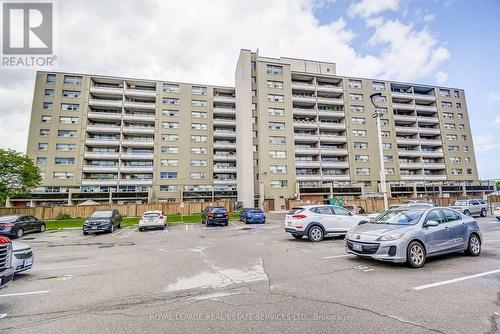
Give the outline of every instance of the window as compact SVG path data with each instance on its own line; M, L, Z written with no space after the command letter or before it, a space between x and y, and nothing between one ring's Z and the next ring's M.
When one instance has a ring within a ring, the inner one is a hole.
M50 134L50 130L48 129L40 129L39 134L41 136L49 136Z
M271 116L284 116L284 109L278 108L268 108L268 114Z
M466 171L467 174L470 175L472 174L472 169L471 168L467 168Z
M177 177L177 172L160 172L160 179L176 179Z
M445 129L454 130L455 128L455 124L450 123L446 123L445 124L444 123Z
M349 79L348 83L350 88L362 88L362 82L361 80Z
M447 221L449 222L457 220L461 220L462 218L460 214L454 211L447 209L443 209L442 211Z
M54 93L54 89L45 89L45 96L54 96L55 92Z
M440 89L439 92L441 97L450 97L450 90L446 89Z
M47 83L51 83L56 81L56 74L47 74L46 81Z
M284 98L283 99L283 95L269 94L268 95L268 101L273 102L283 102Z
M207 124L203 123L192 123L191 126L192 129L195 130L207 130L208 128Z
M268 151L271 158L286 158L286 151L277 150Z
M353 159L357 162L368 162L369 160L369 156L367 155L355 155L355 159Z
M163 135L162 136L162 141L177 141L179 140L179 136L176 134L165 134Z
M43 102L43 109L53 109L53 103L51 102Z
M205 167L209 164L207 164L207 160L191 160L191 167Z
M441 105L443 108L450 108L452 107L452 103L451 102L443 101L442 100Z
M373 82L372 85L373 90L378 90L376 91L385 90L385 83L383 82Z
M357 149L367 149L368 147L368 143L366 142L354 142L354 148Z
M251 70L255 70L256 68L256 62L255 61L251 61Z
M350 99L353 100L358 101L362 101L363 99L363 95L361 94L350 94Z
M58 130L58 137L75 137L77 132L76 130Z
M382 143L383 150L388 150L392 148L392 147L391 143Z
M270 172L274 174L280 174L287 173L287 166L283 165L271 165L270 168Z
M70 84L77 85L81 84L82 80L82 78L81 76L77 76L65 75L64 78L64 84Z
M364 106L351 106L350 108L351 112L364 112Z
M468 152L469 151L469 147L467 146L463 146L463 150L464 152Z
M278 75L283 75L283 67L281 66L276 65L272 65L268 64L267 67L267 74Z
M464 124L459 124L459 128L460 130L464 130L465 128Z
M459 113L457 114L458 118L459 119L463 119L464 117L465 116L461 113Z
M178 166L178 160L176 159L162 159L160 162L161 166L175 167Z
M208 116L207 112L203 112L193 111L191 113L191 117L196 118L201 118L206 119Z
M469 157L465 157L464 159L465 163L469 164L470 162L471 164L471 158Z
M368 168L356 168L356 174L359 175L369 175L370 173L370 169Z
M61 110L68 111L78 111L80 109L80 105L78 104L72 104L62 103L61 106Z
M195 107L206 107L207 105L207 101L205 100L192 100L192 106Z
M163 91L167 93L179 93L179 85L177 84L173 84L163 83Z
M39 143L38 146L38 150L43 151L49 150L48 149L48 143Z
M463 170L459 168L453 168L452 171L452 175L461 175L463 174Z
M458 90L454 90L454 97L456 98L460 98L460 91Z
M394 160L392 155L384 155L384 162L393 162L393 160Z
M459 152L459 147L454 145L449 145L448 147L448 151L451 152Z
M74 175L74 173L73 172L53 172L53 178L56 179L72 179Z
M169 110L165 109L161 111L164 116L171 117L175 117L179 116L179 111L177 110Z
M386 102L387 99L386 96L375 96L373 99L373 101L380 102Z
M273 122L269 122L268 124L268 128L271 130L276 130L283 131L285 128L285 123Z
M395 169L393 168L385 168L385 174L392 175L395 173Z
M199 135L192 135L191 137L191 141L194 142L206 142L207 140L207 136Z
M269 139L269 143L272 144L286 144L286 138L283 136L270 136Z
M178 153L178 147L164 146L161 147L161 152L164 153L168 153L173 154Z
M446 136L447 140L454 141L458 140L457 139L457 135L451 134L447 134Z
M288 181L286 180L273 180L269 182L271 183L270 184L271 188L286 188L288 185Z
M76 149L76 144L56 144L56 151L75 151ZM110 151L113 152L115 151ZM96 149L95 151L97 151Z
M449 119L453 119L454 118L454 114L452 113L447 112L443 112L443 118Z
M425 219L426 224L429 221L435 221L439 223L440 224L445 223L445 219L444 218L439 210L434 210L427 214L427 215ZM447 210L445 211L450 211L448 210Z
M79 91L63 90L63 95L64 97L75 98L80 98L81 94L81 92Z
M281 81L274 81L268 80L267 82L267 86L268 88L283 89L283 82Z
M75 161L75 158L69 158L63 157L65 158L60 157L56 157L54 161L55 165L74 165Z
M314 207L309 210L317 214L326 215L330 215L334 214L334 213L330 207L326 206L321 206L323 207Z
M459 163L461 162L461 158L459 157L451 157L449 158L451 163Z
M163 104L176 105L180 104L179 103L179 99L177 98L163 98L162 100Z
M192 86L192 94L201 95L206 95L207 93L207 87L197 86Z
M365 130L353 130L353 135L356 137L363 137L367 135L367 131Z
M390 138L390 132L388 131L382 131L381 134L382 138Z
M47 158L45 157L37 157L36 162L37 165L46 165L47 161Z
M194 154L207 154L207 148L203 147L194 147L192 148L191 149L191 153Z
M462 108L462 104L458 102L456 104L456 108L461 109Z
M251 83L254 84L256 83L256 78L257 77L253 76L251 78Z
M467 139L467 136L465 135L461 135L461 139L464 141L468 140Z
M208 178L208 174L205 172L194 172L190 173L191 180L192 179L206 179Z
M78 117L60 116L59 118L59 122L62 124L78 124L79 120Z
M177 186L175 185L160 185L160 192L175 192L177 190Z
M179 123L177 122L162 122L162 127L168 129L177 129L179 125Z
M342 208L336 207L331 207L331 211L332 209L335 215L347 216L351 216L351 213L347 210Z
M366 122L365 118L359 117L353 117L351 118L352 124L357 124L361 125L366 123Z

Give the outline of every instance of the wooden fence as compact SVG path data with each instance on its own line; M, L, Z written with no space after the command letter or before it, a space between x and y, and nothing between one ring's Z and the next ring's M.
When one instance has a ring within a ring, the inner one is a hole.
M137 217L142 215L145 211L156 210L161 210L167 214L191 214L200 213L206 207L210 205L223 206L229 211L234 211L234 203L229 201L219 201L210 203L206 202L202 203L196 202L172 203L148 204L134 204L114 205L64 206L45 207L23 208L0 208L0 216L11 215L32 215L41 219L55 219L61 214L66 214L73 218L90 216L95 210L118 209L123 216Z

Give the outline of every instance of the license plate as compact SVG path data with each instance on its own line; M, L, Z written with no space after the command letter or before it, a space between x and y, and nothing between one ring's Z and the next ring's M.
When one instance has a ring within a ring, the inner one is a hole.
M290 226L293 224L290 222L288 222L287 225Z
M26 259L28 260L24 260L24 267L31 266L33 262L33 260L31 259Z
M96 226L92 226L91 229L93 230L97 230L98 227Z
M362 245L360 244L353 244L353 250L358 251L362 251Z
M221 214L217 214L216 217L222 217L225 215Z

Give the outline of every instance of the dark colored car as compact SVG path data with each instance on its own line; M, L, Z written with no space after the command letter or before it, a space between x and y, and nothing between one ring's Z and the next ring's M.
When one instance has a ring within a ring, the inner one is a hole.
M228 225L229 218L228 217L228 212L224 207L208 206L202 213L202 223L206 226L213 224L218 224L226 226Z
M246 208L241 211L240 216L240 221L247 223L265 223L266 219L266 217L264 213L261 209L257 208Z
M114 232L115 228L121 228L122 217L118 210L114 209L110 210L102 210L96 211L84 222L83 227L83 234L86 235L90 233L101 232L106 232L110 233Z
M37 217L26 215L13 215L7 216L0 217L0 235L3 235L15 238L20 238L25 234L31 232L41 232L45 231L46 227L45 222L36 218Z

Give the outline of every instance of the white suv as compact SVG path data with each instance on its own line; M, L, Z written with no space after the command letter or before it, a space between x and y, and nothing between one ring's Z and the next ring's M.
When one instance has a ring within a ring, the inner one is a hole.
M349 211L341 207L329 205L306 205L308 206L295 207L287 213L285 220L285 231L292 234L293 238L300 239L304 236L308 236L309 240L316 242L320 241L326 236L335 236L344 235L352 228L358 225L370 222L367 217L353 214Z

